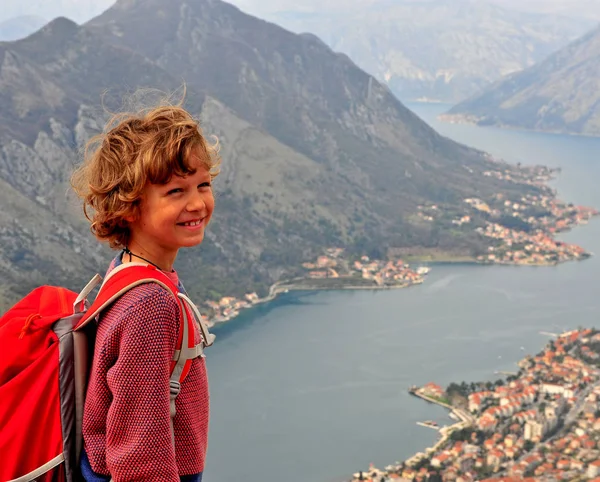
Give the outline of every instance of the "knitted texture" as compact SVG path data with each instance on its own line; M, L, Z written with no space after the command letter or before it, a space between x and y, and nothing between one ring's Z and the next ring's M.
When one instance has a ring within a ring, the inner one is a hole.
M203 471L208 439L209 403L208 382L204 358L195 359L176 399L176 415L174 419L175 450L171 438L169 411L169 385L171 361L176 347L180 325L178 303L168 291L156 284L144 284L132 289L118 300L101 316L98 326L93 362L84 409L83 428L84 445L92 470L99 474L111 475L115 482L144 481L178 482L181 475L199 474ZM200 329L196 327L195 333L196 343L201 341ZM170 276L177 285L177 274L169 273Z

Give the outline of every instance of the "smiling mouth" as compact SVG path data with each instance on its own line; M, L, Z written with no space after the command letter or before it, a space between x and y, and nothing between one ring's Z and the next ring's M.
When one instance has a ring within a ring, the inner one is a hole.
M179 225L184 226L192 227L201 225L203 223L204 219L205 218L197 220L182 223L178 223Z

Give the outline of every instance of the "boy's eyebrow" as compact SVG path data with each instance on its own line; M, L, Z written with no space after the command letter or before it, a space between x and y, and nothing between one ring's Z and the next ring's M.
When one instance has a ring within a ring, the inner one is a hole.
M185 182L186 178L190 178L194 174L190 174L185 176L181 176L173 175L172 178L163 186L167 186L171 184L181 182ZM212 181L212 177L210 173L206 173L199 178L199 182L201 182Z
M210 179L208 180L212 179L212 177L210 173L210 172L207 171L202 173L204 174L200 177L203 179Z

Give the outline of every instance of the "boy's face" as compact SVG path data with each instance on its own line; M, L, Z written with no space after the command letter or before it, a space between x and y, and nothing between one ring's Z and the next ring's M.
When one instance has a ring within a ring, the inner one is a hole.
M146 253L151 254L158 259L163 256L168 260L175 257L179 248L196 246L202 242L206 225L210 221L214 208L214 199L211 184L211 176L198 157L194 156L190 163L196 172L185 177L173 176L169 183L162 185L150 184L146 186L140 205L140 216L130 224L130 245L142 248Z

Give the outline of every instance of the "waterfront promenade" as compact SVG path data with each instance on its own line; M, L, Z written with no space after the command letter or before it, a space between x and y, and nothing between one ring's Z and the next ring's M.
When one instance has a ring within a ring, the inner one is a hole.
M423 454L421 451L405 461L405 465L412 466L416 464L424 458L440 449L448 440L453 431L462 429L471 426L474 421L474 417L464 410L456 408L433 397L426 395L421 389L413 390L411 388L410 393L413 395L426 401L443 407L450 411L459 421L452 425L441 427L439 430L441 437L432 447L428 447Z

